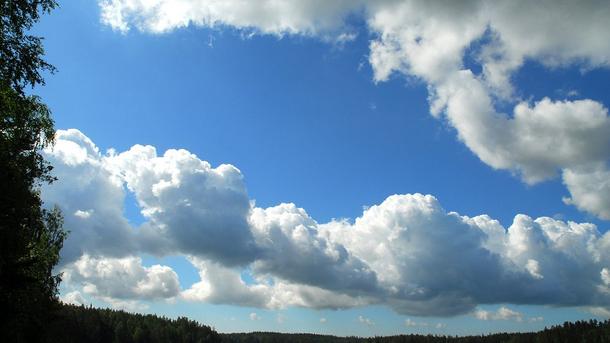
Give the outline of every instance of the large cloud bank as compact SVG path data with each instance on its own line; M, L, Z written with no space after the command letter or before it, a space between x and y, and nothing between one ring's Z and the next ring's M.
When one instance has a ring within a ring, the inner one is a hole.
M370 43L369 61L373 69L375 82L383 82L395 73L419 79L428 84L430 109L434 116L445 119L456 129L459 139L486 164L497 169L509 170L529 184L540 182L560 175L570 194L564 201L603 219L610 219L610 120L606 106L592 99L553 99L549 96L532 102L511 83L511 78L526 61L535 61L553 69L576 65L582 69L607 68L610 64L610 20L610 3L602 1L464 1L454 2L414 0L330 1L286 1L126 0L99 0L102 22L124 33L133 27L151 33L162 33L190 25L210 27L227 26L262 34L315 36L323 39L353 37L355 29L345 20L351 15L362 16L370 33L374 36ZM466 57L475 62L480 71L475 72L465 66ZM514 106L511 114L497 111L498 104Z
M344 308L369 304L385 304L399 313L414 315L454 315L474 311L477 305L503 303L593 307L604 310L610 308L610 233L601 235L594 224L566 222L544 217L535 219L519 213L508 229L489 216L467 217L445 210L434 196L418 194L392 195L380 204L369 207L357 219L318 223L302 208L286 203L267 208L256 207L247 194L242 173L232 165L213 166L186 150L170 150L159 156L154 147L136 145L127 151L102 154L92 141L79 130L57 131L55 147L44 151L60 180L42 190L47 205L59 204L65 214L65 227L72 232L66 241L61 268L65 271L67 285L73 290L115 304L132 304L140 300L177 299L270 308L293 306L316 308ZM141 254L185 256L199 272L200 280L186 289L180 288L179 277L169 266L143 266ZM143 224L133 227L124 216L125 196L133 194L145 219ZM70 300L83 302L80 293L70 292ZM253 280L245 281L241 273L249 269Z

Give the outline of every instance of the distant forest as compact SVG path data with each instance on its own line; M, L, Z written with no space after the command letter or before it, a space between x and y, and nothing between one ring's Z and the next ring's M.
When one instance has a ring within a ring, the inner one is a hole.
M255 343L296 342L300 343L319 342L345 343L350 342L380 342L385 343L402 342L417 343L421 342L492 343L498 342L517 343L574 343L583 342L592 343L610 342L610 320L602 321L593 320L587 321L567 322L560 326L556 326L534 333L502 333L486 335L458 337L450 336L416 335L404 335L366 338L354 337L341 337L311 334L289 334L264 332L221 334L210 327L185 318L171 319L154 315L131 314L123 311L62 304L58 307L53 320L48 323L45 334L47 342L114 342L118 343L163 342L234 342Z

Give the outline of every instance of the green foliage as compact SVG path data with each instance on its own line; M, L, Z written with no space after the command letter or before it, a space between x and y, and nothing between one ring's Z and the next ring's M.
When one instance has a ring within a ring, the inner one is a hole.
M50 323L46 338L46 342L81 342L100 343L105 342L128 343L146 342L206 343L221 342L221 336L215 331L209 327L183 317L173 320L152 315L132 314L122 311L107 309L97 309L89 307L69 305L63 305L54 321Z
M45 83L41 73L46 70L53 72L55 68L42 59L44 52L42 44L42 38L27 33L40 18L40 15L49 12L57 6L56 0L0 0L0 75L4 87L10 87L21 93L27 85L33 86Z
M0 0L0 212L0 307L2 311L0 341L39 341L52 312L57 305L57 288L60 281L60 275L53 275L53 267L59 262L59 253L66 235L62 228L63 219L58 209L44 210L40 194L40 185L54 181L50 173L52 168L44 159L39 151L53 142L54 132L53 121L48 108L38 97L25 94L24 89L28 85L33 87L44 82L41 73L46 70L52 72L54 68L42 59L43 51L40 38L27 34L42 13L50 11L57 5L54 0Z

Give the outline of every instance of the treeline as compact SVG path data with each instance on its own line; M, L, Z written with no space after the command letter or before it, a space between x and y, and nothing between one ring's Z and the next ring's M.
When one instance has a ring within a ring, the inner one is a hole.
M603 321L592 320L588 321L578 321L574 323L567 322L562 325L550 327L538 332L516 333L500 333L488 335L470 336L459 337L455 336L409 335L364 338L354 337L342 337L308 334L285 334L269 332L258 332L222 335L223 342L242 343L278 343L282 342L305 343L321 342L328 343L349 343L353 342L362 343L439 343L443 342L458 343L575 343L599 343L610 342L610 320Z
M153 315L134 314L116 310L69 305L63 304L58 310L46 329L46 342L63 342L67 343L74 342L103 343L145 343L168 342L193 343L222 342L221 336L211 328L184 317L176 319L170 319Z
M122 311L64 304L59 307L52 321L48 323L45 334L47 342L135 343L146 342L219 342L242 343L278 343L283 342L306 343L320 342L325 343L438 343L442 342L459 343L577 343L581 342L594 343L610 342L610 320L602 321L593 320L587 321L567 322L562 325L551 327L535 333L503 333L471 336L405 335L366 338L354 337L342 337L312 334L294 334L263 332L220 334L210 327L184 317L173 319L151 315L133 314Z
M498 342L507 343L597 343L610 342L610 320L602 321L590 320L588 321L566 322L562 325L554 326L535 333L501 333L486 335L458 337L456 336L408 335L368 338L362 342L397 343L421 343L425 342L436 343L444 342L459 343L496 343Z
M567 322L560 326L554 326L535 333L501 333L486 335L456 337L458 336L418 335L414 334L382 337L361 338L355 337L343 337L309 334L285 334L265 332L258 332L239 334L222 334L223 342L246 343L278 343L283 342L306 343L320 342L337 343L349 343L353 342L362 343L466 343L579 343L599 343L610 342L610 320L603 321L591 320L589 321L578 321L574 323Z

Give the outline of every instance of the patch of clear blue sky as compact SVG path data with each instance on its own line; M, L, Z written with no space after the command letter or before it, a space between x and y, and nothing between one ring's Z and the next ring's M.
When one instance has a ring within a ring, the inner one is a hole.
M58 74L47 77L47 86L37 91L52 108L58 129L79 128L104 151L112 147L122 152L135 144L155 145L160 155L168 148L184 148L215 165L231 162L243 172L250 196L261 208L292 201L321 223L334 218L354 218L362 214L362 207L378 204L391 194L420 192L436 195L445 209L469 216L488 214L508 227L516 213L598 223L601 232L607 230L608 222L599 221L562 203L561 198L569 194L558 179L527 187L509 172L491 170L458 141L455 132L445 123L429 116L425 84L399 76L375 85L367 60L369 35L362 27L356 40L339 47L308 38L259 36L244 40L235 30L187 28L163 35L143 34L135 31L122 35L100 24L96 1L62 1L62 7L43 19L36 31L45 37L47 60L58 67ZM283 310L286 318L281 326L276 320L277 312L220 305L152 303L149 310L172 316L187 315L225 331L271 330L320 332L365 335L410 332L404 326L405 317L386 308L370 307L343 311ZM609 76L607 70L583 73L576 67L552 70L529 62L513 78L522 97L537 100L547 95L559 100L564 93L574 89L584 96L609 104ZM467 315L450 319L409 317L418 322L447 323L446 333L469 333L536 329L565 320L591 316L574 309L554 309L510 305L530 316L544 315L547 321L540 323L480 322ZM144 258L145 264L163 263L177 269L183 288L199 280L195 270L183 257ZM132 195L126 199L126 216L134 224L143 222ZM377 323L371 329L357 322L359 314ZM264 319L250 322L248 314L255 311ZM329 319L323 326L319 321L320 316Z

